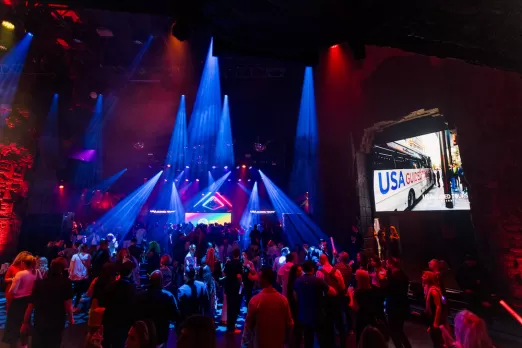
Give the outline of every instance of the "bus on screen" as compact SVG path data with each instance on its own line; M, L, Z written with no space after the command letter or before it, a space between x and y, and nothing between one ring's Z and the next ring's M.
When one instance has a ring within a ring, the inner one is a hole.
M435 178L430 157L415 149L400 142L392 142L382 145L375 145L373 148L373 167L374 171L373 184L375 205L378 212L391 211L399 211L412 210L416 203L421 200L424 194L432 188L435 182Z

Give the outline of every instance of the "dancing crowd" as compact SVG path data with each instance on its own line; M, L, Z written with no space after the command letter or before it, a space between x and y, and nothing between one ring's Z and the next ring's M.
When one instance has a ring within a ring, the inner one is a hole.
M397 348L412 346L404 330L404 324L409 314L409 279L401 267L400 250L394 243L399 237L395 228L390 226L391 235L374 235L374 248L363 249L363 239L356 227L352 227L346 251L337 251L332 243L322 240L315 246L305 244L286 247L278 227L267 230L255 225L249 233L238 237L229 226L203 225L187 230L185 226L173 227L168 235L169 242L159 243L142 234L138 238L134 235L119 248L114 237L100 238L97 245L76 242L67 248L62 241L50 242L40 258L28 252L20 252L5 273L7 321L3 341L13 347L27 345L31 335L32 347L60 347L63 331L67 322L72 326L75 313L88 312L88 332L85 338L85 347L162 347L169 340L171 324L175 327L178 347L216 347L216 326L225 326L227 335L241 335L241 347L313 347L317 341L321 347L346 347L351 334L359 347L387 347L390 339ZM428 331L434 347L492 348L483 319L468 311L460 312L455 319L455 336L450 333L443 275L443 262L433 260L422 276L425 297ZM241 312L242 302L247 309L244 327L241 331L236 325ZM461 271L461 280L473 283L474 269Z

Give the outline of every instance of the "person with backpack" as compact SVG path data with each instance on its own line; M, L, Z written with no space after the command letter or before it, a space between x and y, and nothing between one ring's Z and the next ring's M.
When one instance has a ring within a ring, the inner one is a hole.
M337 292L337 296L327 297L325 299L325 313L326 311L325 322L326 338L330 341L331 345L328 346L334 346L335 336L334 327L336 326L339 333L341 346L344 347L346 344L346 330L342 314L342 300L346 293L346 288L343 277L340 271L332 266L327 255L323 253L320 255L319 260L321 267L316 273L316 277L322 279Z
M191 269L185 273L185 284L178 289L178 305L180 313L178 324L176 327L178 335L181 333L181 327L184 321L191 316L196 315L205 315L209 313L210 305L210 300L208 291L205 283L195 280L195 269Z

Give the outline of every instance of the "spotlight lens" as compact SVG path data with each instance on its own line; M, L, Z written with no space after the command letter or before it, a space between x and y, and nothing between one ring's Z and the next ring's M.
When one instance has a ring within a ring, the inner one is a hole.
M163 180L166 182L169 180L165 179Z
M188 165L184 168L188 168L186 169L190 168Z
M216 169L217 167L216 166L212 166L212 169Z
M2 21L2 25L5 29L10 30L14 30L15 26L14 24L8 21L4 21L6 20ZM32 34L31 35L32 37Z
M240 167L241 166L237 166L236 169L239 169Z
M169 164L167 164L167 167L170 168L172 166Z
M190 181L188 180L190 179L185 179L186 182Z
M59 185L59 188L62 189L64 188L64 185Z
M228 166L224 166L224 169L228 169Z
M244 169L246 168L246 165L244 165L240 166Z
M248 179L248 182L252 181L250 180L252 179Z
M238 179L238 182L241 182L241 179Z
M199 182L199 179L196 179L197 182Z
M252 166L250 166L249 169L252 169Z

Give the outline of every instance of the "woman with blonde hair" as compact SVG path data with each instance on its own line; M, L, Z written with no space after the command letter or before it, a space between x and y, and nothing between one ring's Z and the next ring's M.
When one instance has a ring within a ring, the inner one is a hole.
M13 279L17 273L22 270L21 266L22 260L28 255L32 254L27 251L21 251L15 258L12 264L8 268L5 274L4 279L6 286L5 292L6 302L6 311L8 311L10 305L13 299L13 298L9 290L12 284Z
M12 347L16 347L19 340L21 340L21 346L27 345L27 337L20 334L21 327L24 321L25 312L29 304L34 284L37 278L36 265L36 259L31 255L26 254L23 258L20 264L21 269L14 277L9 292L13 298L10 309L7 313L6 325L3 338L3 342L8 344Z
M374 324L378 315L377 297L374 289L372 288L368 271L359 269L355 274L357 289L354 290L353 287L349 287L348 294L350 298L349 305L356 314L356 340L358 343L362 333L366 326Z
M388 245L388 257L390 258L394 257L396 258L400 258L401 254L400 247L400 236L395 226L390 226L390 235Z

